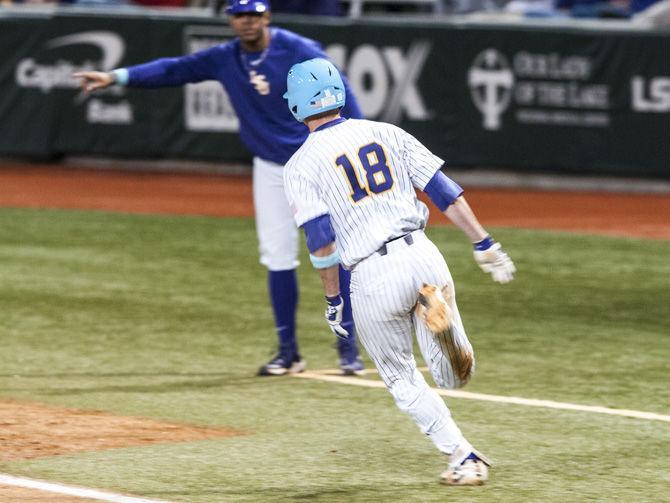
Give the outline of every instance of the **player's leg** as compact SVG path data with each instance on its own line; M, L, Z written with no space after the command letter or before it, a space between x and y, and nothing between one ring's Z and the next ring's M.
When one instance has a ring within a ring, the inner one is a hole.
M455 290L452 278L445 260L435 245L423 236L416 240L415 247L412 251L414 260L410 261L415 291L419 289L424 282L433 284L441 288L446 288L446 297L452 312L452 323L449 331L434 335L414 312L412 317L419 345L424 359L428 365L432 376L437 385L444 388L453 388L460 387L466 383L474 371L474 356L472 347L466 335L455 299ZM448 485L482 485L488 478L488 468L491 464L488 459L466 442L449 455L449 467L441 474L440 481ZM455 370L452 359L456 356L460 372Z
M441 288L446 287L447 291L446 298L453 315L450 331L438 334L432 333L415 313L413 319L417 340L424 359L429 368L434 381L440 387L450 389L460 388L467 383L475 368L473 348L466 334L456 302L455 289L453 281L447 265L442 255L432 242L427 239L416 243L417 259L411 262L415 284L418 289L424 282L433 284ZM464 358L472 362L465 372L456 372L452 364L452 359L457 351L460 359Z
M428 366L434 381L439 387L447 389L455 389L463 387L473 375L475 370L475 361L473 348L465 332L458 310L454 301L449 301L454 316L450 330L439 334L433 334L415 314L413 316L417 340L424 359ZM455 357L467 363L461 363L460 372L455 370L451 359Z
M468 455L472 448L452 418L449 410L442 398L430 387L417 369L412 350L412 321L409 313L416 302L417 293L406 265L413 258L407 253L390 253L384 256L374 255L356 266L352 275L352 303L360 340L376 367L399 408L410 415L423 433L427 435L440 451L450 456L453 462L460 462Z
M259 244L260 262L268 268L268 289L273 311L278 340L278 353L273 359L258 370L260 375L281 375L291 372L298 372L304 370L304 362L300 357L296 334L296 324L295 320L299 294L295 269L298 265L298 233L283 188L283 167L265 160L254 158L253 167L253 193L255 209L256 227Z
M364 365L360 357L358 347L351 305L350 292L350 272L340 266L339 276L341 295L343 299L344 306L342 320L342 326L349 332L350 336L346 339L337 338L337 345L339 356L339 362L340 368L345 375L360 375L364 373Z

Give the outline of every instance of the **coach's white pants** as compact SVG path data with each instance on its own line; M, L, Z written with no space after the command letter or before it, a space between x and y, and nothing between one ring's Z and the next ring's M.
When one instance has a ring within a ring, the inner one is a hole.
M469 454L471 447L452 418L449 410L442 398L428 385L417 367L413 352L412 332L415 331L419 347L437 386L448 388L458 387L462 384L453 372L446 350L414 313L420 287L426 282L442 287L448 285L453 294L450 301L454 316L452 331L458 343L472 350L464 330L456 304L452 278L446 263L436 246L419 230L411 234L415 243L409 245L401 238L387 245L388 254L382 256L376 253L354 266L351 276L351 300L359 338L375 365L399 408L411 415L423 433L429 436L439 450L446 454L462 453Z
M253 195L255 210L255 218L257 235L259 244L260 262L272 271L288 270L297 268L299 264L298 257L298 231L284 191L283 178L283 166L255 157L253 161Z

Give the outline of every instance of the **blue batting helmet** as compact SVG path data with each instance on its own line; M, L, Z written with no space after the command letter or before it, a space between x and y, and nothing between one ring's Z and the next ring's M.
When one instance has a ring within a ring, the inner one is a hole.
M270 11L269 0L228 0L228 4L225 11L228 14L249 13L247 12L258 13L262 13Z
M289 108L295 118L300 122L311 116L319 114L323 112L340 108L345 105L346 95L344 84L340 74L333 64L322 58L314 58L292 66L287 76L287 91L283 96L288 102Z

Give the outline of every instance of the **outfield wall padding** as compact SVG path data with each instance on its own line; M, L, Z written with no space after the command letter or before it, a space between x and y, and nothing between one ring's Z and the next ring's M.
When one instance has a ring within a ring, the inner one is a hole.
M277 17L275 23L321 41L331 57L347 74L367 117L397 124L414 134L452 165L670 178L670 32L618 28L604 30L603 25L579 27L453 21L397 22L340 19L332 20ZM74 12L63 9L37 16L18 9L6 9L0 16L0 154L47 158L64 155L85 155L237 161L251 158L237 138L237 120L225 93L216 82L155 90L113 88L90 96L80 92L70 74L81 69L108 70L157 58L185 54L232 38L225 19L198 15L158 15L145 11Z

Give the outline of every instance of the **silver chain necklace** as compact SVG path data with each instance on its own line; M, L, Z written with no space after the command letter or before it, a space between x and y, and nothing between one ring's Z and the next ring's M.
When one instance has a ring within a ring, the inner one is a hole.
M241 53L241 60L246 71L249 72L254 71L254 69L258 67L266 58L269 51L269 45L260 53L259 57L252 61L248 61L248 53L241 48L240 47Z
M243 49L240 43L240 58L243 65L246 70L250 75L252 71L255 72L255 69L263 63L267 56L269 51L272 38L272 33L270 30L270 39L266 48L262 50L258 58L252 61L248 61L248 53Z
M259 94L264 95L270 94L270 84L267 80L266 76L258 73L255 68L258 68L266 58L269 52L271 39L270 40L267 47L260 53L259 57L252 61L249 61L246 53L240 43L240 59L249 77L249 82L256 90Z

